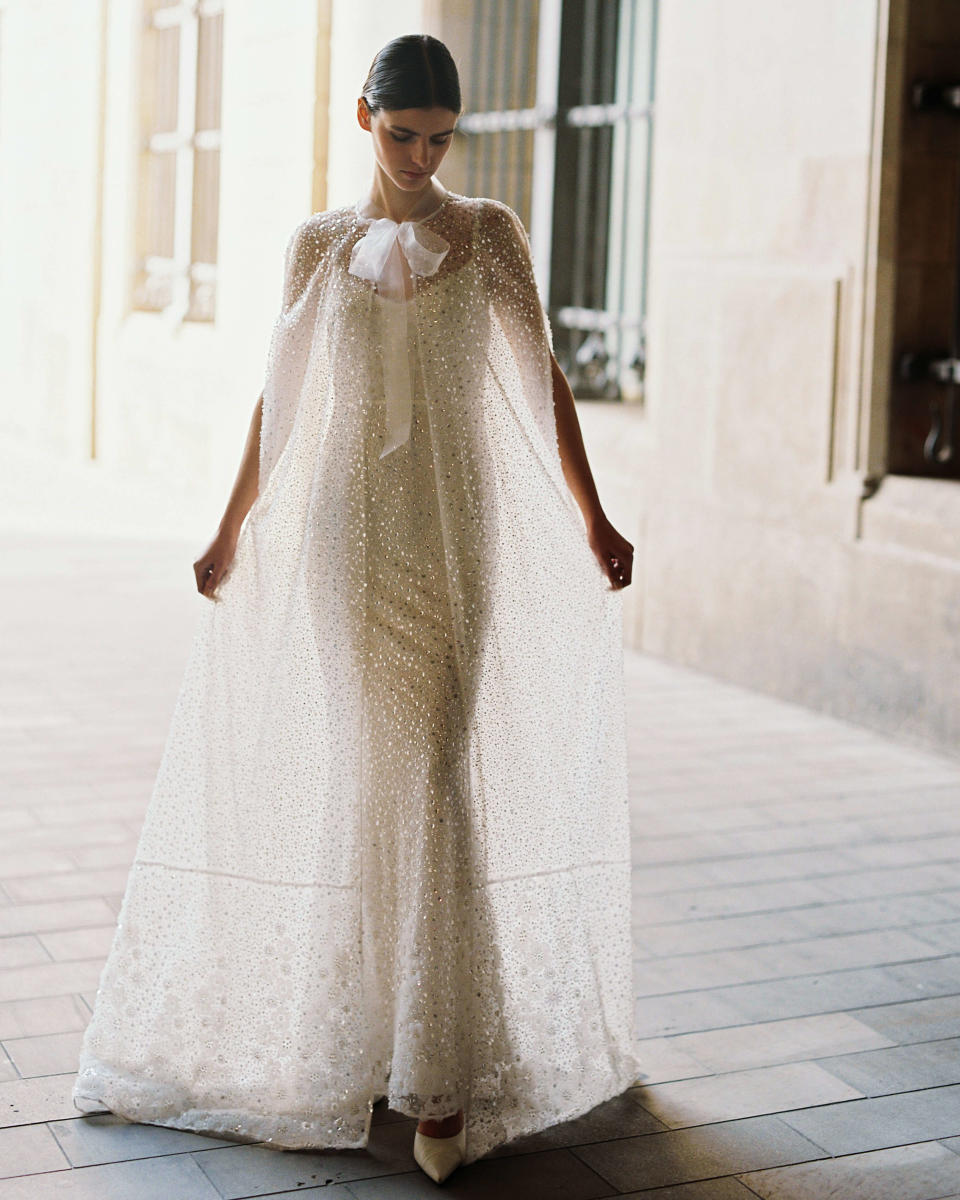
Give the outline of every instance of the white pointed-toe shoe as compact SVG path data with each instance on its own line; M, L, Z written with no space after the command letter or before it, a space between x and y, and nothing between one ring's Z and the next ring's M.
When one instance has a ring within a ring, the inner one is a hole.
M466 1133L465 1125L456 1134L445 1137L435 1137L416 1131L414 1139L413 1152L415 1160L425 1173L436 1182L442 1183L463 1160L466 1146Z

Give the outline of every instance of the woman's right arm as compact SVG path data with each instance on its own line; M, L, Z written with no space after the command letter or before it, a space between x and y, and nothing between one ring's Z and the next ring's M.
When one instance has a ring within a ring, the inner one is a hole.
M259 459L263 398L262 393L255 406L237 477L216 534L208 546L193 564L197 588L201 594L216 601L216 588L226 573L233 558L242 524L258 493L259 483Z

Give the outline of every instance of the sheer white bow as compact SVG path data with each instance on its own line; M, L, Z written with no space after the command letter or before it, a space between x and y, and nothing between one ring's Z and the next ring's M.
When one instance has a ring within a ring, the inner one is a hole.
M408 351L408 302L414 298L407 294L409 273L425 276L434 275L450 247L447 241L421 224L423 219L398 222L386 217L371 220L366 233L353 247L349 270L351 274L375 283L378 294L388 302L382 306L383 322L382 358L386 412L386 433L379 457L382 458L409 439L412 411L412 397Z

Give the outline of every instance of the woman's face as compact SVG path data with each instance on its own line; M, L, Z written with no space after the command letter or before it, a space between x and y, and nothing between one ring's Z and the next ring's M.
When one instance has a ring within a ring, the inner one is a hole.
M381 109L371 116L362 97L358 101L358 120L361 126L371 132L375 157L381 168L400 190L415 192L426 186L447 153L457 120L457 114L448 108L439 107L392 110Z

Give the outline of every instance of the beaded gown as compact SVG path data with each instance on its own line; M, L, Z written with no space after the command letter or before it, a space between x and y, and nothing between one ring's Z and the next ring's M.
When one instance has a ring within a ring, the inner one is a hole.
M626 784L621 603L589 547L583 520L561 472L552 399L550 328L536 290L525 230L506 204L447 193L429 217L397 224L358 204L313 215L296 228L286 248L283 301L268 355L261 435L259 493L242 526L232 565L201 614L82 1051L72 1100L83 1113L107 1109L135 1121L261 1141L279 1148L365 1147L375 1098L412 1117L439 1117L464 1109L468 1163L502 1142L579 1115L631 1085L641 1069L633 1054L629 829Z

